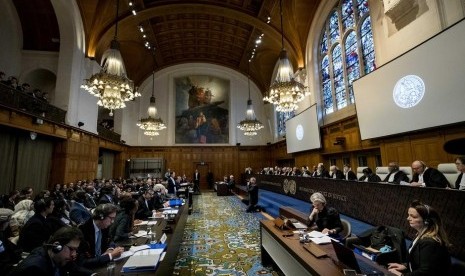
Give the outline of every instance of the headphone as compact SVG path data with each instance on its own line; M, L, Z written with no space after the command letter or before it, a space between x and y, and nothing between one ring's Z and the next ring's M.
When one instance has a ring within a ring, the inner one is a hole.
M430 207L428 205L424 204L423 205L425 208L427 212L426 218L424 218L424 223L427 227L430 223Z
M63 249L64 247L58 242L56 242L52 244L43 244L46 246L51 247L52 252L56 254L60 253Z

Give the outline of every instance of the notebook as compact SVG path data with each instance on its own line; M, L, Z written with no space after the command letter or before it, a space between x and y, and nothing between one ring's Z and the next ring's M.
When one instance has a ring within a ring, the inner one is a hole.
M137 252L143 254L135 254L129 257L129 258L122 268L122 272L131 272L150 271L155 270L159 261L162 253L157 250L145 250Z
M361 273L365 275L373 276L383 275L385 274L381 272L373 265L357 260L353 251L349 248L343 245L336 241L331 240L334 250L339 261L348 267L357 271L357 273Z

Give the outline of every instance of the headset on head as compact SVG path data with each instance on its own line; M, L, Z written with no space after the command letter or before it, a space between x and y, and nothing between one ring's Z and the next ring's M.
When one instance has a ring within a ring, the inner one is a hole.
M424 219L424 224L428 226L430 223L430 207L428 205L424 204L423 205L425 208L427 212L426 217Z
M58 241L51 244L44 244L45 246L50 247L52 252L56 254L60 253L63 249L64 248Z

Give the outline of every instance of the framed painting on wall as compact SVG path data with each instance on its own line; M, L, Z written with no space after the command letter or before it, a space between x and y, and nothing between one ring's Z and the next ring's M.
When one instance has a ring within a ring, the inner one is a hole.
M229 105L230 81L228 80L206 75L188 75L190 76L179 77L174 79L176 95L176 105L175 109L176 117L175 140L176 144L229 144Z

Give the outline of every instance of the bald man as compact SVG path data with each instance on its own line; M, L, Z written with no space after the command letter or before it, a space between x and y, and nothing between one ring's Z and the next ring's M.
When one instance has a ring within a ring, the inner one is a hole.
M414 173L412 180L410 184L411 186L424 187L430 187L445 188L449 187L449 183L445 176L441 172L436 169L427 167L426 163L422 161L417 160L412 163L412 169Z

